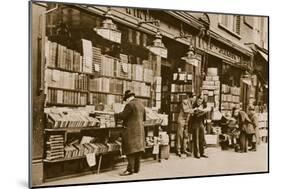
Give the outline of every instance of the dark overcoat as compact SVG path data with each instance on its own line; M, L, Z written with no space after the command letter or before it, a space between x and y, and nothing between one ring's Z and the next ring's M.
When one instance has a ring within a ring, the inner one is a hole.
M145 121L145 108L143 104L136 99L132 99L128 104L127 103L122 113L115 114L115 118L123 120L123 125L125 128L124 132L122 134L122 149L124 154L126 155L138 152L143 152L145 149L145 141L144 126L143 121Z

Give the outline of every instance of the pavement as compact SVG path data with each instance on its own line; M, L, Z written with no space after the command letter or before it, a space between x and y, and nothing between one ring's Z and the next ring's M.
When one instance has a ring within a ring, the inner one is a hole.
M210 157L197 159L192 157L179 157L172 153L170 155L169 160L161 160L161 162L153 161L146 162L141 164L141 170L138 174L134 174L129 176L119 176L120 172L124 171L125 167L117 167L111 171L103 172L99 174L92 174L49 182L44 183L42 186L87 183L111 182L122 181L156 179L162 178L183 177L191 177L211 175L232 174L243 173L264 172L268 171L268 155L267 144L264 143L258 146L258 150L255 152L241 153L237 153L232 150L222 151L220 147L210 147L206 149L206 154Z

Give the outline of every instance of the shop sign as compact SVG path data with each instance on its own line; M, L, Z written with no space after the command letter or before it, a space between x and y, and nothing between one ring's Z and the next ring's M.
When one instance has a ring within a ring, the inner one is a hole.
M126 8L126 14L132 15L133 16L143 21L148 21L157 20L155 19L151 16L147 10L143 10L131 8ZM155 25L157 24L155 23L151 23Z
M235 54L229 50L224 48L222 48L218 46L211 43L209 49L212 52L221 56L222 56L226 59L231 60L233 62L235 62L240 63L241 61L241 57Z

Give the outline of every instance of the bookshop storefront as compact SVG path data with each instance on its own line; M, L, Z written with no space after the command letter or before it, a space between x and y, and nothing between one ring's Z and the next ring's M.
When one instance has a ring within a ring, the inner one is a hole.
M216 34L211 34L211 38L209 42L203 41L203 44L198 43L197 48L205 53L205 57L202 70L204 74L204 80L202 86L202 93L207 97L209 106L214 107L221 111L223 114L230 113L233 107L242 106L241 108L248 105L249 100L249 96L248 92L251 88L252 82L247 78L245 78L246 73L249 73L251 68L252 56L251 52L244 47L240 47L234 44L230 44L222 39L218 40L218 37L214 38Z
M36 5L33 10L38 16L38 20L33 20L33 30L41 28L38 32L41 37L42 41L33 41L40 55L39 57L33 57L32 63L41 74L32 74L32 80L37 82L34 89L33 98L41 102L41 106L32 104L37 107L32 124L37 126L33 131L33 156L32 171L39 176L33 180L38 184L63 177L102 171L111 168L118 163L123 164L120 135L122 131L122 124L115 121L113 114L121 111L124 106L122 102L123 92L129 89L135 93L137 98L146 106L145 138L146 152L143 158L155 160L169 157L169 145L173 147L174 141L169 142L169 134L175 133L175 121L178 113L180 100L187 94L198 94L201 83L201 64L202 56L192 49L192 37L198 34L200 26L199 20L190 25L178 20L183 15L173 15L168 12L148 11L140 9L122 8L91 7L68 5L59 7L51 3L46 5ZM188 52L193 52L193 61L187 63L186 58L190 58ZM180 77L174 78L175 73Z

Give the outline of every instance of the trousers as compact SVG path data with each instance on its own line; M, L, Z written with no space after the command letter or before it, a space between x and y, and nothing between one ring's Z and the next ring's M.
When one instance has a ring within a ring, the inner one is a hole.
M142 153L143 152L135 152L137 153L128 154L127 157L128 162L127 171L133 173L138 173L140 169L140 161Z
M204 131L204 127L201 123L199 126L198 124L198 127L193 128L192 134L193 146L194 156L199 156L204 154L204 144L205 140Z
M181 153L181 151L184 152L187 150L187 140L185 140L184 135L184 131L185 121L183 120L184 121L179 121L178 124L176 136L176 143L177 153Z
M239 139L240 141L240 150L243 152L248 152L248 134L246 132L242 131L241 131Z

